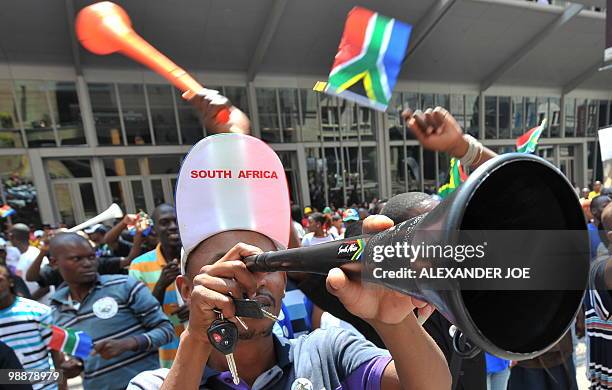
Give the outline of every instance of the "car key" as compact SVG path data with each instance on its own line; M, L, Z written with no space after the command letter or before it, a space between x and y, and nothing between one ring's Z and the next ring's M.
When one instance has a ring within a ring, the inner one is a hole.
M265 317L274 321L278 321L277 317L271 313L263 309L261 304L255 300L245 299L239 299L233 298L233 301L235 309L235 314L236 316L252 318L260 319Z
M237 369L233 353L238 339L238 331L235 324L223 318L223 314L219 314L219 318L217 320L213 321L207 332L209 340L214 348L225 355L228 363L228 367L235 385L239 385L240 381L238 376Z

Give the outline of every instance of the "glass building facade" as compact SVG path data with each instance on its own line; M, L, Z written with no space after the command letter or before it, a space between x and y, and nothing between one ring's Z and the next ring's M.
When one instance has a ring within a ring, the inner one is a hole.
M557 166L577 185L582 187L602 177L596 131L612 124L612 100L567 96L418 92L403 90L396 91L385 114L330 96L313 92L310 88L281 88L262 85L234 85L210 86L224 94L251 118L253 135L267 142L278 154L285 168L292 201L303 206L311 205L320 209L327 205L341 206L362 203L408 191L434 191L447 180L449 156L423 149L403 123L400 114L405 108L422 109L439 105L448 109L466 132L482 140L486 145L500 153L513 151L515 138L547 118L549 124L540 141L537 153ZM168 84L85 81L84 77L73 80L0 80L0 175L4 199L17 210L17 219L34 224L63 222L70 226L94 216L115 202L128 212L151 210L161 202L174 202L174 190L181 160L193 144L207 135L194 109Z

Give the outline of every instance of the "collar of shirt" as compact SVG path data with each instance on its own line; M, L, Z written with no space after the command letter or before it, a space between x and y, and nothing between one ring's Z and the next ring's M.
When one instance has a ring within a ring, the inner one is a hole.
M291 345L288 339L278 337L274 334L272 334L274 344L274 348L276 360L276 365L270 369L264 372L257 378L256 383L263 380L267 383L269 383L273 380L276 380L284 374L284 368L292 364ZM213 378L226 383L229 386L236 389L250 389L242 380L238 385L233 385L231 373L228 371L221 372L206 366L200 385L202 387L207 388L208 381ZM262 375L268 375L263 379L262 380Z
M69 287L66 283L62 283L62 284L51 297L51 301L59 303L60 310L71 309L78 311L79 307L75 307L73 304L74 301L72 300ZM87 295L83 301L79 303L79 306L91 295L92 291L100 287L102 283L98 274L94 285Z

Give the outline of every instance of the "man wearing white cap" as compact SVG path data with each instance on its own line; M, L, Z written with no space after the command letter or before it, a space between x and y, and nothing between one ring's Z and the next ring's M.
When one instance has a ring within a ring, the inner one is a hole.
M227 358L212 347L207 337L207 331L220 310L224 317L234 321L235 308L231 297L255 299L270 312L278 315L286 283L286 273L251 273L242 260L246 256L287 247L290 228L289 196L283 167L275 152L260 140L240 134L223 134L209 137L196 144L183 163L177 187L176 201L178 223L185 253L181 260L181 274L177 279L177 285L183 298L190 308L189 324L181 336L178 350L172 368L143 373L134 378L128 388L194 389L199 388L268 389L343 389L450 388L450 375L441 351L418 323L412 309L418 307L420 316L429 316L433 310L424 303L381 287L367 287L348 279L340 269L330 271L327 281L328 290L338 297L349 311L369 322L389 347L389 351L378 348L366 340L339 328L319 330L291 341L272 334L272 320L243 318L249 330L239 327L239 340L233 353L240 382L235 386L228 371ZM386 217L376 216L364 221L364 231L374 232L389 228L394 223Z

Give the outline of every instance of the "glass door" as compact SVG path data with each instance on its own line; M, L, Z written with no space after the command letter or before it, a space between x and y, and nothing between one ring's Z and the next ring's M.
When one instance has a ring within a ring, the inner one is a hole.
M66 180L52 180L53 196L55 200L56 210L56 217L58 221L64 223L69 227L71 227L90 219L98 214L93 183L91 180L83 179L68 179Z

